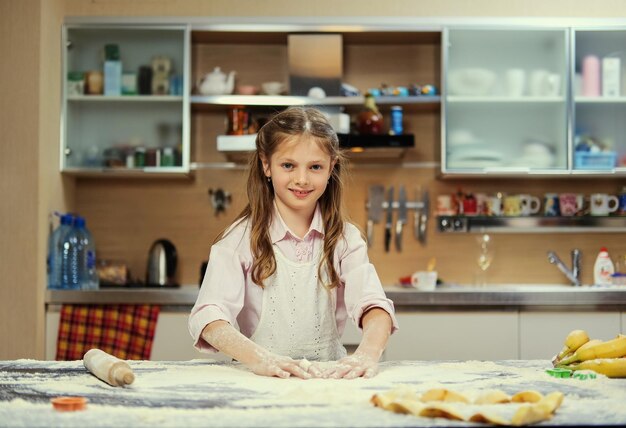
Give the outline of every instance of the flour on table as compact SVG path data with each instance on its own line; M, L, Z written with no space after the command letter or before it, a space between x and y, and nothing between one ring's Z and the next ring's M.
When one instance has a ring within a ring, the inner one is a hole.
M509 394L526 389L535 389L544 394L558 390L565 394L565 399L554 420L562 426L598 422L598 414L605 423L626 424L626 381L599 377L593 380L555 379L546 374L545 369L551 366L549 361L456 362L387 362L380 365L380 373L372 379L283 379L258 376L238 364L213 363L209 360L195 360L183 362L128 362L136 375L135 383L127 387L113 387L89 374L80 361L54 362L20 360L0 363L0 422L9 426L109 427L135 426L244 427L272 426L277 428L318 426L391 427L447 425L445 423L418 417L395 414L373 407L369 402L370 396L404 384L420 393L433 388L444 388L476 393L498 388ZM77 395L89 397L87 409L81 412L61 413L53 410L48 398L61 395ZM41 397L39 402L32 397Z

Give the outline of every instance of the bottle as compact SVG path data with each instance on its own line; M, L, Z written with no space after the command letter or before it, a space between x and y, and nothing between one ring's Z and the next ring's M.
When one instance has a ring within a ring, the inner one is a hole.
M395 135L399 135L403 133L403 110L401 106L391 106L391 121L390 134Z
M364 110L359 113L357 117L357 128L359 133L364 135L371 134L382 134L384 126L383 116L378 109L374 97L369 93L365 95Z
M600 96L600 62L598 57L594 55L588 55L583 58L582 69L582 96L595 97Z
M78 257L79 245L77 233L77 230L74 224L74 216L68 215L71 219L67 229L59 238L60 270L60 288L65 289L79 289L80 287L78 269L79 264Z
M612 276L614 272L614 266L607 249L604 247L602 247L596 259L594 266L594 284L599 285L612 285Z
M96 268L96 252L94 239L86 226L86 222L83 217L77 216L75 222L78 246L77 248L78 264L78 282L82 290L96 290L99 286L99 281Z
M61 289L61 256L62 250L61 243L69 229L71 229L73 220L71 215L67 214L62 215L56 214L60 216L60 225L50 233L48 244L47 271L48 276L47 285L49 289Z

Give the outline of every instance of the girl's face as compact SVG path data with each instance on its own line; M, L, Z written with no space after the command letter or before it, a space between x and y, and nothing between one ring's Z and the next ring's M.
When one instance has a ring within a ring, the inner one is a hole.
M266 177L271 177L277 207L283 216L291 214L306 216L312 216L318 199L322 196L328 183L334 164L329 154L322 150L313 138L305 137L294 137L281 143L269 160L262 159L263 167Z

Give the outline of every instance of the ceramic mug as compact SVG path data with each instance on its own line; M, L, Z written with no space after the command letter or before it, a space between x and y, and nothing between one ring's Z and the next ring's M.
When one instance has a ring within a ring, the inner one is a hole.
M485 214L488 216L502 216L502 199L496 196L490 196L486 198L485 205Z
M503 214L506 216L520 216L522 207L521 200L518 195L509 195L504 197L503 204Z
M431 291L435 289L437 280L437 271L418 271L413 273L411 277L411 283L413 287L419 290L426 291Z
M619 198L619 214L622 215L626 215L626 193L621 193L618 198Z
M535 214L539 212L541 207L540 199L537 197L525 194L518 195L520 199L521 207L520 211L522 216L529 216Z
M454 215L456 212L454 205L452 195L438 195L437 198L437 215Z
M462 202L463 206L463 214L467 216L476 216L478 213L478 209L477 202L476 198L472 195L468 195L468 196L464 198Z
M582 194L570 193L560 193L559 196L559 204L560 212L561 216L573 216L583 209L584 202L584 198Z
M530 77L529 87L529 91L531 96L545 96L547 92L546 87L546 83L550 73L544 69L538 69L532 71Z
M517 68L513 68L507 70L505 74L505 87L506 95L512 97L520 97L525 95L526 89L526 74L525 70Z
M544 91L544 95L549 96L558 96L561 91L561 76L556 73L550 73L545 77Z
M544 216L560 216L559 199L559 195L556 193L546 193L544 196Z
M539 212L540 208L540 199L531 195L521 194L519 195L512 195L504 197L504 216L527 216Z
M487 202L488 198L486 194L482 193L476 193L475 196L477 208L477 214L480 215L486 215L487 213Z
M591 215L601 216L609 214L616 211L619 207L619 200L616 196L602 193L598 193L590 195L590 201Z

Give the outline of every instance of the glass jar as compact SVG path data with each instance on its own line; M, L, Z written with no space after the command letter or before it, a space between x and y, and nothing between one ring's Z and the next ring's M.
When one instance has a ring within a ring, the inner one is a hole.
M365 97L364 109L357 115L357 129L360 134L382 134L384 131L384 119L377 107L374 97L368 93Z

